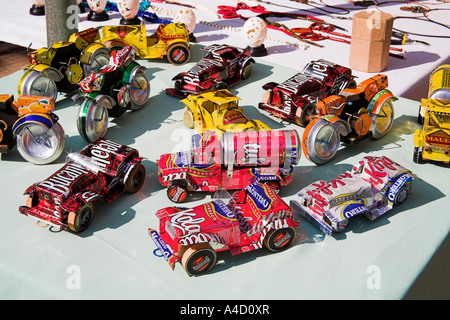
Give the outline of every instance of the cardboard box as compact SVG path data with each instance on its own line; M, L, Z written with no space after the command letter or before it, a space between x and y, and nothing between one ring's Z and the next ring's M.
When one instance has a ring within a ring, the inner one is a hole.
M379 72L385 69L388 64L390 42L392 34L393 18L390 14L375 10L369 10L355 13L353 17L352 35L349 64L352 69L367 72Z

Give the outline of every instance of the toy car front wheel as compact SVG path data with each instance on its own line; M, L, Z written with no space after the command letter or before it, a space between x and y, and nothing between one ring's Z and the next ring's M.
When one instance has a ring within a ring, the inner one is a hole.
M100 106L96 103L94 99L87 98L83 101L79 108L77 123L78 132L87 142L91 142L100 137L103 137L106 133L108 126L108 113L106 108Z
M301 108L297 108L296 115L295 119L296 123L302 127L306 127L309 123L311 118L315 113L315 105L311 103L304 106L306 107Z
M182 43L177 43L170 46L167 51L167 58L170 63L174 65L182 65L188 62L190 58L190 51L186 44Z
M149 98L150 94L150 83L144 69L140 68L136 73L132 82L130 86L130 98L132 102L131 110L138 110L142 108Z
M294 228L290 227L289 228L275 229L271 229L266 235L264 239L264 244L267 250L274 252L282 251L291 245L295 238L296 232Z
M94 214L94 207L92 203L87 203L76 212L71 212L69 213L68 222L69 229L77 233L79 233L87 229L91 222L92 222Z
M420 164L424 163L422 154L423 150L423 147L414 147L413 161L416 163Z
M209 271L210 271L215 264L217 258L216 253L208 243L199 243L191 246L184 252L181 262L187 273L191 276L196 276L207 273Z
M19 91L21 95L26 95L39 96L52 97L56 102L58 91L55 81L43 75L39 72L34 70L30 70L24 74L21 80L19 86Z
M306 137L307 157L313 162L319 165L327 162L333 158L337 152L340 144L340 135L328 121L321 119L315 123L311 123L312 127L310 130L304 130L309 132L307 136L303 138L304 141Z
M129 173L127 178L125 182L125 190L129 193L135 193L140 190L144 182L146 173L145 167L141 164L139 163L135 165L134 166Z
M244 66L242 70L241 77L241 79L245 80L249 78L251 74L252 70L252 66L250 62L247 62Z
M45 126L37 122L31 122L24 125L24 126L17 135L17 148L22 157L29 162L36 164L47 164L53 162L60 156L64 149L65 145L65 136L64 131L59 123L56 123L49 129Z
M173 184L168 187L167 191L167 195L170 200L176 203L180 203L184 201L187 197L187 188L184 186L180 184Z
M183 119L185 124L188 128L193 129L194 127L194 117L192 112L191 109L187 108L184 113Z

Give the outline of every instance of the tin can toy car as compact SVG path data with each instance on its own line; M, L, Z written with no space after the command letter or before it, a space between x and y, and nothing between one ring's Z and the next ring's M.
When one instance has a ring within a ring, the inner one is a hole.
M241 189L256 181L269 184L276 190L292 182L293 166L299 163L300 155L300 141L296 130L275 130L267 131L224 132L220 140L215 133L208 131L202 136L198 134L192 137L193 143L192 150L161 155L157 162L159 182L167 188L167 195L170 200L177 203L185 201L189 192L214 192L220 189L231 190Z
M65 146L65 134L63 128L58 122L58 118L53 112L55 107L54 98L22 95L14 101L13 95L0 95L0 122L3 126L0 133L0 140L2 144L0 150L3 153L7 153L16 145L21 156L26 160L35 164L46 164L54 161L59 158L63 151Z
M336 64L322 59L316 61L312 61L307 64L302 71L289 78L281 83L270 82L265 84L262 88L266 91L262 102L258 104L258 107L269 112L274 116L292 121L303 127L307 126L311 117L315 112L315 103L331 95L338 94L343 88L352 88L356 87L356 83L353 78L351 69Z
M98 71L89 75L79 83L81 93L73 98L80 105L78 114L77 125L79 133L86 141L91 142L100 137L105 136L108 126L108 117L120 117L128 110L138 110L142 108L148 100L150 95L150 83L145 72L146 68L135 61L135 51L134 47L127 46L117 51L113 51L109 64L101 67Z
M110 55L109 50L102 44L96 42L99 38L99 33L97 28L90 28L85 30L71 35L68 41L60 41L48 48L42 48L32 52L28 56L31 65L24 68L24 74L20 80L18 87L19 95L28 95L52 97L56 101L58 92L70 92L78 88L78 83L87 75L96 70L103 65L108 64Z
M450 65L443 65L438 67L431 73L428 99L421 99L421 103L418 118L418 122L423 125L423 129L416 129L414 136L414 149L413 160L417 163L422 163L426 161L433 161L442 162L448 164L450 161Z
M362 82L354 89L346 88L337 95L330 96L316 103L316 113L304 131L302 139L302 149L305 156L311 161L318 165L323 164L331 160L337 152L341 141L348 144L354 144L369 137L380 139L390 131L394 121L394 111L393 102L398 99L387 89L389 79L384 75L378 74Z
M110 140L99 138L78 153L69 154L67 163L60 169L44 181L38 182L26 189L25 194L27 198L26 205L19 207L19 212L36 219L40 222L50 226L55 230L66 230L79 233L87 229L94 216L94 204L102 199L108 204L125 191L129 193L134 193L140 190L144 182L146 172L144 167L141 163L141 159L137 150Z
M293 218L293 211L271 187L263 184L251 184L242 190L235 192L227 206L222 200L218 199L192 208L170 207L158 210L156 214L160 221L159 232L149 227L149 234L173 270L176 262L180 261L189 276L197 276L207 273L216 263L217 252L228 250L234 255L264 247L271 252L278 252L288 248L295 239L296 232L295 228L299 226L299 221Z
M116 26L106 26L101 28L101 39L99 41L112 50L126 46L135 46L138 57L142 59L161 59L166 57L169 62L174 65L182 65L186 63L190 60L190 51L191 45L189 41L189 33L183 23L171 23L167 24L160 24L154 34L147 36L145 24L138 25Z
M290 207L326 234L330 235L334 232L342 232L348 227L349 219L362 214L372 221L384 214L395 206L403 203L411 191L414 178L412 172L386 157L374 157L366 156L350 170L343 173L331 181L319 180L298 191L298 200L290 200Z
M180 97L187 97L189 94L200 93L211 90L221 89L225 89L229 88L237 83L250 77L252 66L251 64L255 62L248 50L225 45L214 44L202 49L204 54L202 59L193 67L189 71L180 73L173 78L174 84L174 88L167 88L165 91L168 95Z
M238 104L239 97L233 95L226 89L211 91L200 94L192 94L180 101L186 105L186 110L183 117L185 125L189 128L194 128L198 133L203 133L207 130L215 131L219 138L223 132L251 131L272 130L260 120L250 120L244 115L243 110Z

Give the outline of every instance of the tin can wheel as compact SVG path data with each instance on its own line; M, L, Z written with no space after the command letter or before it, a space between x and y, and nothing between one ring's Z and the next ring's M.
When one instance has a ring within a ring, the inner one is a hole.
M209 243L199 243L191 246L184 252L182 258L181 262L189 276L196 276L204 274L211 270L214 265L215 265L217 257L216 252L212 248Z
M389 100L384 101L378 113L371 115L372 121L372 138L376 139L380 139L389 132L393 124L394 120L394 109L391 100L387 99Z
M88 98L81 103L79 108L77 122L77 126L79 134L88 142L91 142L100 137L103 137L106 133L108 126L108 114L107 109L98 105L94 99Z
M58 91L55 81L45 76L40 72L34 70L30 70L24 74L19 83L19 93L23 95L39 96L52 97L56 102Z
M79 233L87 229L92 221L94 216L94 207L92 203L87 203L75 212L70 212L68 218L68 225L69 229L77 233Z
M291 227L287 228L277 229L271 229L266 235L263 242L265 247L268 251L274 252L278 252L284 250L290 246L294 240L296 235L295 229Z
M145 167L141 164L139 163L135 165L134 166L129 173L127 178L125 182L125 190L129 193L135 193L140 190L144 182L146 173Z
M59 158L65 147L65 135L64 131L59 123L55 123L50 129L38 122L34 123L26 123L17 135L17 147L19 152L24 159L32 163L41 165L50 163Z
M313 162L319 165L323 164L329 161L334 157L338 150L340 143L340 135L328 121L321 119L317 121L309 124L308 126L312 126L310 130L304 130L309 132L306 138L307 154L306 156Z
M131 110L140 110L148 100L150 95L150 83L144 69L143 68L139 68L134 77L130 86L130 98L132 102Z
M175 43L170 46L167 50L167 58L170 63L177 66L182 65L186 63L190 60L190 51L186 44L182 43Z

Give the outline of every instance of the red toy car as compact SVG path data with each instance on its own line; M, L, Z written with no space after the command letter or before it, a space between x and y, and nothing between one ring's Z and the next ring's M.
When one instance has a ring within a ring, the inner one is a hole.
M314 114L315 108L314 103L330 95L336 94L345 88L352 88L356 87L356 83L353 78L351 69L341 66L322 59L317 61L312 61L305 66L303 71L293 76L280 84L274 82L270 82L264 85L263 89L267 90L263 98L263 102L259 103L258 107L271 113L275 116L294 121L300 126L305 127L309 122L309 117Z
M296 130L274 130L266 131L224 132L219 140L214 132L208 131L202 137L198 135L193 135L193 150L182 152L163 154L158 161L158 174L160 183L167 188L167 194L170 200L177 203L182 202L187 198L188 191L201 191L214 192L220 189L229 189L239 190L258 180L262 183L266 183L277 189L290 183L292 179L293 165L298 164L300 157L300 141Z
M84 231L90 224L93 218L94 212L93 204L101 199L109 203L123 192L135 193L142 187L145 177L145 168L141 163L138 151L132 148L104 138L100 138L83 149L80 153L70 154L68 162L59 170L48 178L29 187L24 194L28 196L26 205L19 208L20 213L30 216L59 230L70 230L77 233Z
M192 68L189 71L180 73L172 79L175 83L173 88L166 89L166 94L180 97L184 97L194 93L199 93L215 89L225 89L230 87L243 79L247 79L251 73L251 63L256 62L250 56L249 50L237 48L226 45L219 45L215 44L204 48L204 57Z
M169 207L158 210L156 214L160 222L160 232L150 228L149 234L173 270L177 261L181 262L187 273L191 276L201 275L209 271L214 265L216 261L216 252L228 250L234 255L253 250L262 248L263 244L269 251L276 252L286 249L294 240L296 233L295 228L299 226L299 221L293 218L293 211L278 195L272 188L264 184L251 184L242 190L235 192L228 205L219 199L191 208Z

